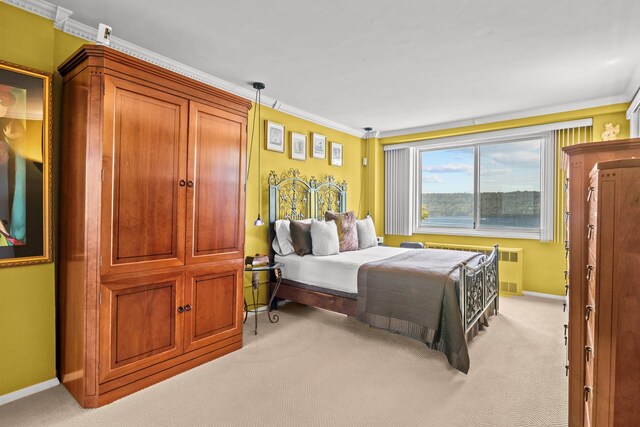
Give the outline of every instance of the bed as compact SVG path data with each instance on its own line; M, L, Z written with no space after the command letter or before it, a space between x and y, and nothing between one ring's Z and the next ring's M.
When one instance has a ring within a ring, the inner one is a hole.
M428 249L412 249L380 246L321 257L307 255L303 257L293 254L282 256L272 250L270 254L273 260L284 264L280 282L273 280L271 290L275 297L325 309L355 317L370 325L421 340L431 348L443 352L453 367L467 374L470 365L466 343L482 328L488 325L488 318L498 312L499 305L498 282L498 245L488 254ZM275 238L274 226L277 220L323 219L325 211L346 212L346 182L337 183L332 176L325 176L321 181L313 177L309 179L293 169L279 175L272 171L269 177L270 204L269 217L269 243Z

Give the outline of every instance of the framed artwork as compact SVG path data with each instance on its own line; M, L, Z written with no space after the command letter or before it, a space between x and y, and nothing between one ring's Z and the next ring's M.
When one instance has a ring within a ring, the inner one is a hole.
M331 165L338 166L342 166L343 164L343 148L342 144L334 142L331 142Z
M282 125L271 121L267 121L266 128L267 144L266 148L271 151L284 152L285 127Z
M306 160L307 156L307 139L306 135L294 132L291 132L291 153L292 159L299 160Z
M0 61L0 267L3 267L52 262L52 180L51 161L52 143L51 139L52 127L52 74Z
M312 133L312 148L313 146L312 152L313 158L326 159L326 137L320 134L316 133Z

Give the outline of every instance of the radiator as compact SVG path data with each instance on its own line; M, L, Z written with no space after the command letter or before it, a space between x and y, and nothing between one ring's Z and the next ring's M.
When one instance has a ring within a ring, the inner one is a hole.
M523 248L508 248L500 246L499 249L499 277L500 293L504 295L522 295L523 287L523 260L522 256ZM445 249L458 250L483 253L488 256L492 251L494 247L451 244L429 242L425 242L425 247L436 249Z

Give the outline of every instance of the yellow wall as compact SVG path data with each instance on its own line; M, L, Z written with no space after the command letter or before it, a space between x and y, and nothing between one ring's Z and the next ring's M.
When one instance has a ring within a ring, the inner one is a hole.
M416 241L491 246L496 243L506 247L523 247L524 268L523 275L523 290L528 291L560 295L564 294L563 271L565 267L563 244L553 243L542 243L536 240L518 239L504 239L457 236L416 234L412 236L401 236L385 235L385 243L395 247L404 241ZM616 104L607 106L525 118L473 126L470 126L385 138L373 143L383 145L437 138L525 126L586 118L593 118L593 140L598 141L606 123L621 124L619 139L629 138L629 123L624 115L629 104ZM384 232L384 185L378 185L371 191L376 199L375 218L378 232ZM376 165L376 179L379 180L384 171L383 157ZM366 176L371 179L372 173Z
M11 268L0 268L0 396L50 379L56 376L55 303L55 268L53 263L35 266ZM360 162L362 147L361 139L262 106L262 119L275 121L286 126L286 146L285 153L268 152L264 146L264 123L262 129L262 141L258 144L256 131L253 149L251 170L247 184L247 211L246 254L267 253L267 226L254 227L253 222L257 214L257 150L262 148L261 180L262 198L261 213L266 222L268 217L268 198L267 177L270 169L279 173L292 168L297 168L304 174L318 178L331 173L338 181L346 180L348 184L347 208L357 210L360 203L362 167ZM59 65L86 41L54 29L53 22L0 2L0 59L54 73ZM343 167L329 166L329 160L308 159L303 162L290 159L290 131L307 134L310 138L310 132L317 132L326 136L328 142L334 141L343 144ZM54 201L57 200L58 164L60 153L59 127L61 110L61 82L59 76L54 76ZM249 119L249 137L252 130L252 108ZM251 281L247 274L247 285ZM54 221L58 221L54 212ZM266 294L263 287L262 296Z
M384 158L382 149L385 144L454 135L587 117L594 117L594 136L598 139L605 122L621 123L622 127L620 138L629 137L628 124L624 117L625 104L599 108L399 137L369 140L367 151L361 139L264 107L262 111L262 120L273 120L286 126L286 149L284 154L264 150L264 137L253 145L251 170L247 184L246 254L267 253L267 226L254 227L253 222L257 214L257 152L262 149L262 163L260 173L262 200L260 211L264 221L268 219L268 196L267 177L270 170L281 172L293 167L310 176L320 177L328 173L348 183L348 207L361 215L370 209L380 235L384 231ZM55 274L54 263L36 266L0 269L0 395L5 394L53 378L55 374ZM55 30L52 22L0 2L0 59L51 72L85 41ZM559 277L563 268L561 246L528 240L497 239L498 244L523 247L525 255L525 289L560 294L562 287ZM330 166L328 160L309 159L303 162L290 159L290 130L309 135L312 131L324 134L331 141L342 143L344 148L344 165L340 167ZM59 130L61 81L57 76L54 80L54 187L57 186L57 167L60 151ZM476 244L491 244L495 239L468 238L417 235L410 238L386 235L387 243L395 245L404 240L430 240ZM366 154L369 159L369 167L361 167L361 157ZM252 109L249 119L250 127L252 123ZM249 277L245 277L245 284L249 285Z
M0 395L8 393L55 377L55 272L54 263L13 268L0 268ZM0 59L53 73L60 63L81 45L83 41L54 29L53 22L0 2ZM60 109L60 79L54 79L54 117L57 125ZM59 133L54 125L53 143L54 147L54 163L59 157Z
M251 157L250 171L247 184L246 205L246 228L245 251L246 255L268 254L268 214L269 198L267 181L269 173L272 170L279 174L294 167L309 178L314 175L318 180L326 174L332 175L339 181L347 181L347 209L364 212L364 199L360 202L363 169L361 162L363 144L362 139L262 106L261 116L263 121L261 125L262 133L260 144L258 144L258 137L256 129ZM337 142L343 144L343 166L330 166L329 155L330 144L327 144L327 160L310 158L310 132L319 133L327 137L327 142ZM285 153L265 150L264 124L267 120L273 121L285 126L286 135ZM307 161L291 160L290 133L291 131L307 135L308 143ZM260 186L262 196L260 212L265 222L265 226L257 227L252 224L257 216L258 197L257 174L259 148L261 152ZM245 275L245 294L247 301L251 302L250 281L250 273ZM254 107L250 112L248 139L251 138ZM260 302L265 303L266 290L263 285L260 294ZM264 94L268 94L268 86ZM263 281L268 278L264 274Z

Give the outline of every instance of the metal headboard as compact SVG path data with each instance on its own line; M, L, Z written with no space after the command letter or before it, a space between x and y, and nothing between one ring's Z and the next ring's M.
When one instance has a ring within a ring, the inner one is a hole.
M269 175L269 223L271 224L280 219L292 219L297 220L310 218L323 220L325 211L346 212L346 197L347 185L345 181L337 183L333 175L325 175L321 181L313 176L309 179L300 173L298 169L290 169L278 175L272 170Z

